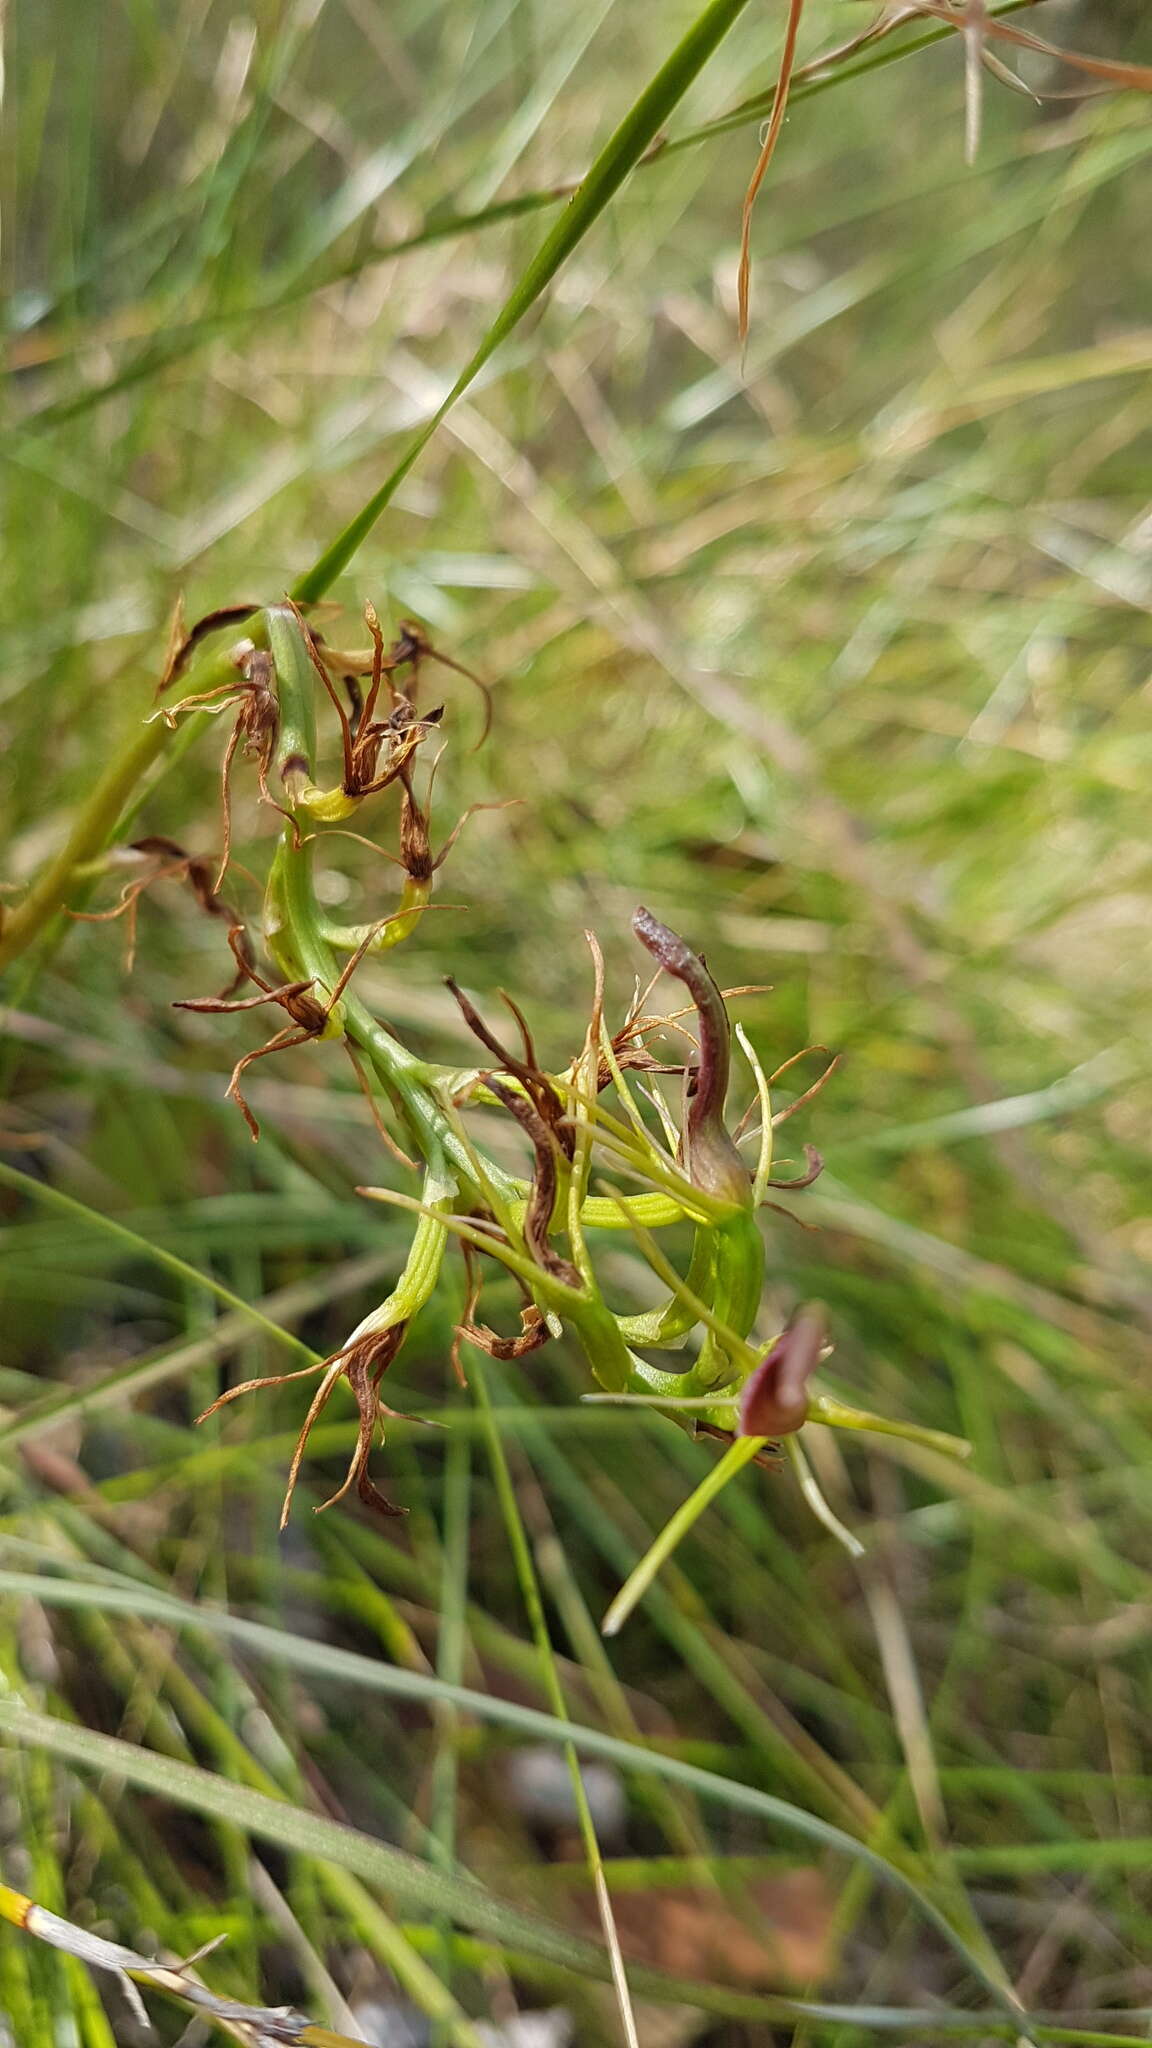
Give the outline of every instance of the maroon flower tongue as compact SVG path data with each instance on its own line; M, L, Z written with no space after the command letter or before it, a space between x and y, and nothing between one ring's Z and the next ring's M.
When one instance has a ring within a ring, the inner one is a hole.
M807 1384L818 1365L825 1340L824 1314L818 1303L800 1307L792 1321L745 1383L739 1401L737 1436L775 1438L797 1433L808 1416Z
M723 998L707 967L679 935L658 921L645 907L639 907L632 919L635 935L664 970L684 984L697 1011L700 1054L688 1107L685 1135L685 1164L693 1184L719 1199L746 1207L751 1203L750 1175L723 1121L730 1069L730 1026Z

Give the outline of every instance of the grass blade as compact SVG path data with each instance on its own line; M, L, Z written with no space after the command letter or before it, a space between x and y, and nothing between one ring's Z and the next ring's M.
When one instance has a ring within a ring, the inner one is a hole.
M743 10L748 0L711 0L614 131L439 408L421 428L386 481L298 583L292 594L301 605L317 602L348 565L445 417L496 351L540 297L658 135L663 124Z
M0 1184L27 1196L123 1243L127 1250L151 1260L183 1280L205 1290L310 1365L317 1357L305 1343L266 1316L263 1312L206 1273L171 1252L145 1238L108 1216L7 1164L0 1161Z
M120 1588L33 1574L0 1571L0 1589L34 1598L47 1604L134 1613L179 1628L204 1629L242 1643L254 1653L335 1682L354 1684L428 1705L442 1701L475 1718L511 1728L535 1741L570 1742L578 1751L603 1757L627 1771L654 1774L862 1863L911 1902L1004 2010L1001 1986L990 1978L983 1964L922 1887L868 1845L820 1817L760 1789L588 1727L461 1686L449 1685L425 1673L403 1670L323 1642L311 1640L218 1610L128 1586ZM44 1739L27 1731L45 1718L0 1700L0 1727L18 1740ZM45 1726L76 1746L57 1751L85 1761L84 1743L102 1744L110 1740L48 1720ZM128 1745L120 1745L128 1759L141 1755ZM148 1766L168 1767L166 1759L147 1759ZM228 1818L243 1819L232 1807L227 1807Z

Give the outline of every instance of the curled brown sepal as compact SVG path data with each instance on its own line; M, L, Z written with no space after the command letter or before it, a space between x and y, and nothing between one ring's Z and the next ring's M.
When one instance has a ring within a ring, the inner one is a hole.
M412 882L421 888L427 887L448 858L468 821L479 811L508 809L521 801L515 798L499 803L477 802L468 806L452 828L438 853L433 855L431 843L431 802L435 773L440 757L439 753L432 765L427 794L423 802L416 796L409 767L405 765L398 774L403 790L401 809L399 862Z
M320 1508L332 1507L354 1484L362 1501L387 1516L401 1516L407 1511L387 1501L368 1476L367 1467L376 1420L396 1412L383 1406L378 1395L379 1381L399 1351L408 1328L405 1320L384 1330L367 1332L328 1358L293 1372L250 1379L226 1391L196 1418L198 1424L245 1394L321 1373L321 1379L312 1400L293 1453L280 1521L281 1530L286 1526L309 1437L339 1378L347 1379L359 1412L357 1441L343 1484Z
M574 1151L574 1133L565 1119L565 1105L554 1083L539 1066L532 1037L523 1013L513 999L502 991L502 997L515 1019L523 1043L523 1058L514 1055L497 1039L453 977L447 976L446 982L469 1028L479 1041L499 1062L504 1071L520 1083L538 1118L552 1135L567 1159L572 1159Z
M357 1442L344 1480L335 1493L317 1507L316 1512L321 1512L339 1502L354 1484L361 1501L381 1515L394 1518L404 1516L408 1510L389 1501L374 1484L367 1470L376 1423L383 1418L398 1413L381 1402L378 1393L380 1379L399 1351L407 1330L406 1320L382 1332L368 1333L349 1346L344 1355L344 1376L356 1402L358 1411ZM291 1478L294 1484L298 1460L294 1460Z
M158 695L167 690L187 669L195 652L206 638L218 631L245 623L261 608L257 604L239 603L217 609L205 615L188 631L184 631L182 602L177 606L165 668L158 687Z
M315 982L309 978L277 986L267 981L253 964L250 944L245 927L237 925L228 933L240 980L253 982L260 992L250 997L234 999L219 997L176 1000L171 1007L194 1012L216 1014L252 1010L270 1003L281 1008L289 1021L263 1045L236 1061L225 1095L239 1106L254 1141L259 1139L260 1128L239 1085L242 1075L257 1060L322 1037L347 984L382 925L372 926L344 967L327 1002L313 993Z
M685 1069L683 1063L659 1062L646 1049L637 1045L620 1031L613 1036L610 1042L617 1067L622 1071L632 1071L665 1076L683 1076ZM603 1092L615 1078L606 1054L601 1050L597 1071L597 1093ZM664 1020L657 1020L660 1025Z
M807 1384L820 1361L826 1341L825 1313L818 1303L802 1306L742 1387L738 1409L737 1436L774 1439L797 1433L807 1419L809 1407Z
M688 1105L683 1160L692 1183L720 1200L748 1207L751 1201L751 1177L723 1120L730 1073L730 1026L722 994L705 965L683 939L641 906L635 911L632 922L635 935L664 970L684 984L697 1011L700 1052Z
M222 998L232 995L247 977L247 971L253 964L250 943L238 913L219 896L214 878L216 864L201 856L188 854L175 840L155 834L130 843L127 852L138 855L148 864L144 873L124 885L118 902L112 908L98 912L67 911L76 921L105 922L124 917L126 930L125 972L131 974L136 954L137 916L140 898L154 883L168 879L186 880L204 914L226 920L239 968L227 988L221 991Z
M457 1337L473 1345L490 1357L502 1361L516 1360L540 1348L550 1340L551 1332L542 1312L533 1302L520 1311L522 1331L517 1337L504 1337L484 1324L478 1324L470 1320L455 1327Z
M399 670L407 669L406 694L409 705L414 705L419 694L422 663L428 658L468 679L480 693L484 702L483 729L477 746L481 745L491 729L492 691L484 680L431 642L422 626L414 620L401 620L399 636L385 652L379 618L372 603L365 605L364 616L373 644L368 652L341 651L326 643L322 636L313 630L311 634L319 658L330 672L342 679L352 701L354 717L360 714L358 678L371 676L376 692L383 676L394 704L401 699L392 679ZM438 719L439 712L427 716Z
M428 658L470 681L482 697L484 709L483 727L476 745L477 750L489 736L492 719L492 688L478 675L434 645L418 622L408 619L400 621L400 636L391 650L391 658L396 664L407 663L411 665L413 690L417 684L421 663Z
M508 1088L492 1074L484 1077L491 1091L521 1126L532 1143L535 1154L535 1171L522 1226L526 1246L536 1264L544 1271L567 1287L578 1289L583 1285L575 1265L551 1249L549 1234L558 1188L558 1161L561 1150L558 1131L546 1123L531 1103Z
M769 1178L761 1184L767 1188L787 1191L801 1190L813 1185L824 1169L824 1158L816 1147L810 1144L804 1144L806 1168L803 1174L791 1179L777 1178Z
M243 643L229 658L238 671L237 678L188 697L171 706L162 706L157 713L174 730L179 714L191 709L235 707L236 715L221 765L221 789L223 845L214 887L220 890L230 863L231 833L230 775L237 750L242 747L244 758L255 763L261 798L288 817L272 796L267 782L278 739L280 716L273 659L268 651Z
M517 1280L525 1303L520 1312L521 1332L517 1337L505 1337L475 1319L483 1285L474 1248L466 1240L462 1247L468 1282L466 1303L461 1321L456 1325L451 1350L451 1362L458 1384L465 1388L468 1383L461 1356L463 1343L470 1343L489 1356L504 1361L515 1360L539 1348L549 1340L552 1332L544 1315L532 1298L522 1278Z

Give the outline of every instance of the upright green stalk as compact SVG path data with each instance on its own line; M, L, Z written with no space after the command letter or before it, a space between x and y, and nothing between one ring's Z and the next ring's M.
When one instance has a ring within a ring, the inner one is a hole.
M325 594L352 559L441 423L502 343L528 313L660 133L660 129L747 5L747 0L711 0L613 132L440 406L416 435L386 481L298 583L292 593L300 604L312 604Z

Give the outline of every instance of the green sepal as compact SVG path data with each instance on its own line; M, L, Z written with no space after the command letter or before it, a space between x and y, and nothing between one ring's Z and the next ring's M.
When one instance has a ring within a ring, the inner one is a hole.
M717 1319L742 1339L748 1336L757 1315L762 1294L765 1256L764 1245L751 1208L735 1210L714 1231L715 1273L712 1303ZM726 1388L744 1374L743 1362L733 1356L715 1331L707 1331L693 1373L694 1389L704 1392Z

